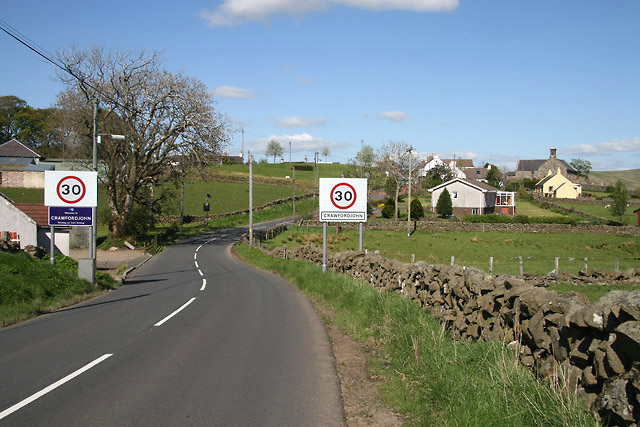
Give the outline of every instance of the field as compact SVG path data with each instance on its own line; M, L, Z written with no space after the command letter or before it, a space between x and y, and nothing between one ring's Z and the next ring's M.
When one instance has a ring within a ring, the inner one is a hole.
M589 204L580 204L565 200L555 202L555 203L566 208L571 208L576 210L585 212L589 214L616 221L620 219L612 217L610 208L605 208L605 203L593 205ZM637 214L633 214L634 207L628 206L625 212L624 221L624 225L637 225Z
M489 273L490 257L493 257L493 274L519 274L519 257L523 258L524 273L546 274L555 269L555 258L559 256L559 270L575 274L584 268L584 259L588 258L588 268L593 269L614 270L617 259L620 270L640 267L640 239L636 237L607 235L575 234L504 233L442 232L434 233L418 231L408 238L405 231L385 231L365 230L363 238L363 248L372 252L378 250L382 256L409 263L414 255L416 261L423 261L432 264L450 264L453 256L457 265L473 266ZM290 229L265 245L270 248L311 243L322 246L322 232L320 228ZM328 249L333 252L358 249L358 230L344 230L337 235L334 227L329 227L328 236Z
M517 200L516 207L516 215L522 215L532 217L559 217L564 215L552 211L547 209L541 208L529 202L521 200Z
M614 171L591 171L589 175L593 182L602 183L606 186L613 186L619 179L626 185L629 190L640 190L640 169L632 169L634 170Z

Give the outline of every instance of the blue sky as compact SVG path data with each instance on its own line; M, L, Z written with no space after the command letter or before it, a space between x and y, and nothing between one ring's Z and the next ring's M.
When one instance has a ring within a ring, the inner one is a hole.
M245 148L261 159L269 139L281 141L287 161L290 140L293 160L311 159L326 146L330 149L329 161L346 162L355 157L362 140L376 149L388 141L404 141L424 155L437 152L443 157L472 158L478 167L487 161L512 171L518 159L545 159L553 146L561 159L583 158L591 161L595 170L635 169L640 167L640 0L485 0L327 0L119 1L101 2L62 0L4 3L0 18L50 53L73 44L82 47L98 45L108 49L162 51L166 68L202 80L217 97L217 109L232 121L236 129L244 129ZM0 95L16 95L35 107L52 107L62 86L56 82L55 68L0 31L0 50L4 59L0 72ZM241 132L235 134L228 154L240 154Z

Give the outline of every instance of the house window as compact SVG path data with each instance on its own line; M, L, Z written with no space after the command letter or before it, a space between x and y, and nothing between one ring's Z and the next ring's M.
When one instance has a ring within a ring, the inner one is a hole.
M458 193L457 191L453 191L452 193L452 197L453 199L457 199L458 197Z
M472 208L471 213L473 215L479 215L480 211L480 209L478 208Z

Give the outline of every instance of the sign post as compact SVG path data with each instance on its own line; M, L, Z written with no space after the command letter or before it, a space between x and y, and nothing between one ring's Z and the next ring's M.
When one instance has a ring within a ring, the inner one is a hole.
M328 222L360 222L360 250L362 250L362 223L366 222L367 218L367 178L321 178L319 181L319 219L323 224L323 263L322 270L326 273L326 228Z
M45 171L44 205L49 207L49 224L51 228L51 257L53 264L53 259L55 226L93 226L95 219L95 209L97 205L97 172L75 171ZM95 255L91 244L90 265L87 265L87 260L79 260L79 276L95 284Z

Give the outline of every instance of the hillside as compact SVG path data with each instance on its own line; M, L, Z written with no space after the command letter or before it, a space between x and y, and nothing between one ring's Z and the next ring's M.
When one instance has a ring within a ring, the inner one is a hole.
M640 190L640 169L634 169L632 170L608 171L591 171L589 176L592 181L597 184L602 184L606 186L614 186L618 179L622 181L626 185L629 190Z

